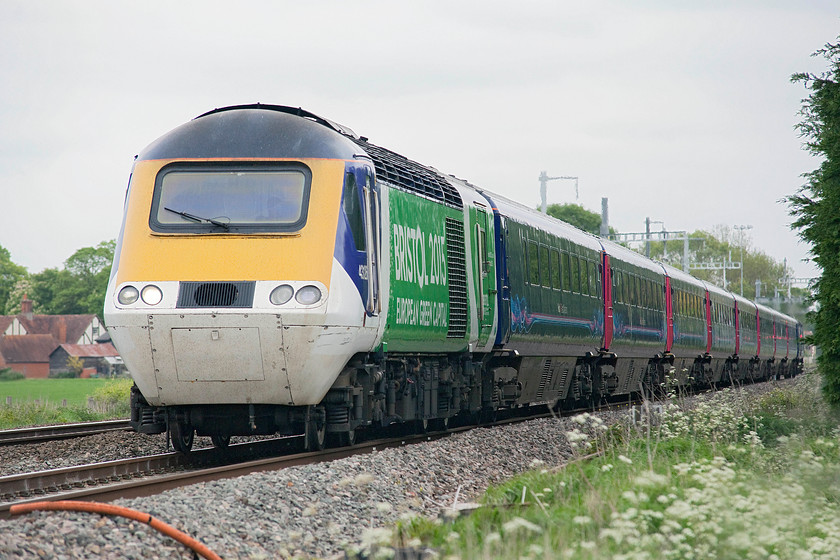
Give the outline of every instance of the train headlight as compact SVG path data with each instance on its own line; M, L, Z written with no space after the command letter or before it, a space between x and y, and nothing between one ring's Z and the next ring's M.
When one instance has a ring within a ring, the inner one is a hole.
M288 302L292 297L294 293L293 287L287 284L283 284L275 288L270 294L269 299L272 304L277 305L282 305Z
M138 290L134 286L128 285L121 289L118 295L118 300L120 304L125 305L130 305L134 303L138 300L140 294Z
M162 291L157 286L153 285L147 285L142 289L141 293L141 297L144 302L149 305L155 305L159 304L162 300L163 296Z
M320 301L322 295L320 289L312 285L307 285L297 291L295 298L301 305L312 305Z

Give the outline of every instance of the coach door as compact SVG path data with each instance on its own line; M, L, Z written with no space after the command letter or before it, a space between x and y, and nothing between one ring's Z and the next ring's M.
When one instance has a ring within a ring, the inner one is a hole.
M477 316L479 320L478 329L478 347L482 347L487 344L489 336L492 334L496 302L496 291L494 270L495 254L490 219L486 210L477 202L475 207L470 208L471 220L473 256L472 266L476 298Z
M363 188L364 217L367 251L367 291L366 310L369 315L373 316L378 315L381 309L380 292L380 266L379 262L380 256L381 238L379 221L380 213L380 202L378 189L370 171L366 176Z

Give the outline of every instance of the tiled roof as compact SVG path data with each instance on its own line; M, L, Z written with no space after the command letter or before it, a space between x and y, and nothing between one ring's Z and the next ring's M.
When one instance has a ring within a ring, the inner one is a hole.
M74 343L79 340L89 324L90 324L96 316L92 314L80 315L33 315L29 317L23 314L17 315L17 317L28 333L50 334L54 337L61 343Z
M112 357L120 355L113 345L109 343L103 344L61 344L59 347L66 351L68 355L82 358L85 357Z
M28 363L49 362L49 355L60 345L52 335L46 334L29 334L27 335L9 335L0 337L0 351L7 364L16 363Z

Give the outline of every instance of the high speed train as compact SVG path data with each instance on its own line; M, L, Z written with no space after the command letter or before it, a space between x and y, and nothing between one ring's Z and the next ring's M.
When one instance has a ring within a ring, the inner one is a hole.
M354 442L357 432L401 422L425 430L431 422L443 428L456 415L469 420L499 409L542 403L562 407L581 406L657 388L664 383L709 386L793 375L802 367L801 326L796 320L490 192L375 145L346 127L298 108L258 104L214 109L160 137L135 157L105 305L106 326L135 381L131 399L131 423L139 433L167 433L177 451L189 452L195 433L210 436L217 447L227 446L233 434L304 434L309 448Z

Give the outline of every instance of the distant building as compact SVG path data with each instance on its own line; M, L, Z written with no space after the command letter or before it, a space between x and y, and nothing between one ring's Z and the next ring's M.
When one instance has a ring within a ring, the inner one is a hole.
M0 316L0 368L10 368L23 374L29 378L46 378L52 372L69 370L65 362L58 370L53 368L52 354L62 345L81 346L92 347L88 350L71 350L90 358L98 354L100 359L107 362L106 358L113 360L119 355L110 343L102 344L97 340L107 334L97 315L35 315L32 310L32 302L25 295L21 307L21 313L9 316Z
M89 374L94 373L99 376L113 376L122 375L124 368L121 358L112 343L98 343L96 344L61 344L49 354L49 371L53 373L64 371L69 371L68 359L72 357L80 360L85 372ZM83 373L83 377L90 376Z

